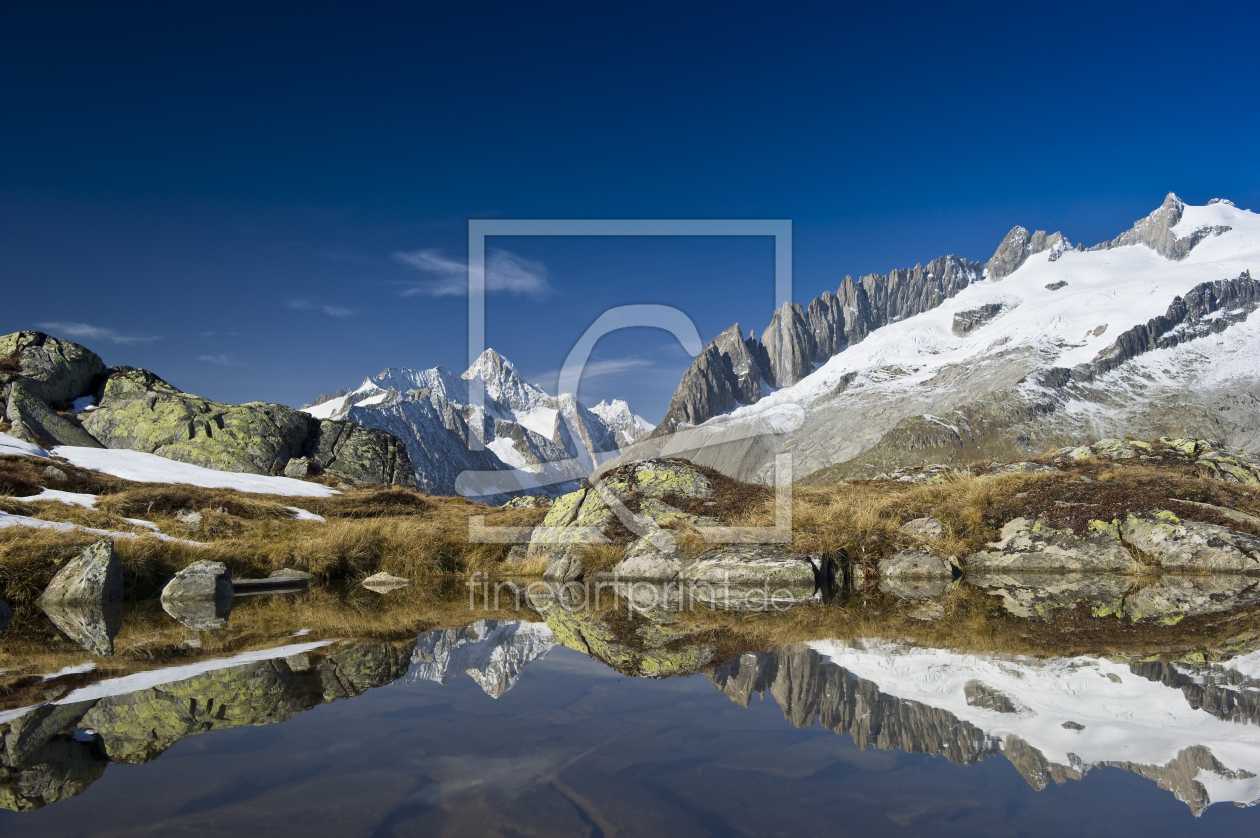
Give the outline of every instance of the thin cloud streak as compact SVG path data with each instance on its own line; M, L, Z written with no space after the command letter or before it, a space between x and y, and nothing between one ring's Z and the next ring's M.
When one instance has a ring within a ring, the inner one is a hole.
M308 311L320 311L329 316L341 318L354 316L358 314L358 310L345 307L321 304L307 300L295 299L288 302L287 307L299 310Z
M628 358L588 361L583 370L581 382L586 383L594 379L616 376L654 366L654 362L645 358ZM534 382L550 393L555 393L558 385L560 370L556 369L528 377Z
M237 359L231 354L219 354L217 355L202 355L196 356L196 360L218 366L244 366L244 364Z
M108 341L126 345L151 342L159 340L161 336L135 335L122 334L111 328L76 322L44 322L35 324L39 329L54 333L56 337L65 336L89 340Z
M505 292L537 299L557 293L551 282L550 270L541 262L528 259L502 249L490 248L487 253L485 277L487 293ZM467 263L446 257L439 249L423 249L411 252L398 252L393 255L396 260L431 276L427 281L410 285L399 294L404 297L421 296L436 297L467 296Z

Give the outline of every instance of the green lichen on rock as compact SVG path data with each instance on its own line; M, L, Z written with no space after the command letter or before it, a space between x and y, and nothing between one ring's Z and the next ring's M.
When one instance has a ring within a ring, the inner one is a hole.
M332 476L368 483L386 483L414 487L414 472L402 442L392 435L349 422L316 419L286 406L259 402L236 405L221 403L184 393L148 371L127 368L113 369L101 392L98 408L83 418L84 427L107 447L137 450L204 467L230 472L279 475L292 457L314 456Z
M1127 516L1122 528L1124 538L1165 570L1189 573L1229 573L1260 574L1260 539L1218 525L1183 521L1174 515L1170 517L1157 513L1154 521L1131 514Z
M23 381L33 396L46 404L59 408L68 408L72 401L93 391L95 381L105 372L105 364L96 354L80 345L53 337L41 332L22 331L0 337L0 358L15 358L20 366L20 375L6 374L0 376L0 395L7 391L10 379Z
M100 448L105 447L72 419L59 414L51 408L33 392L32 383L24 379L18 379L10 385L4 417L11 423L11 434L17 438L37 444Z
M975 553L967 558L968 571L1004 572L1092 572L1135 573L1141 570L1141 566L1120 541L1120 528L1113 523L1092 521L1086 537L1077 537L1070 529L1053 529L1040 518L1033 522L1021 517L1008 522L1002 529L999 541L989 544L988 550Z

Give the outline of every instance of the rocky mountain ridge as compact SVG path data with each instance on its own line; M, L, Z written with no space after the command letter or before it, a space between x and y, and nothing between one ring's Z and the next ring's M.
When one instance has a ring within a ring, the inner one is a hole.
M319 398L302 409L315 418L348 420L389 433L404 441L419 487L431 493L497 500L524 492L560 492L572 490L599 464L647 433L650 427L619 400L589 409L569 393L552 396L523 378L509 360L488 348L467 371L459 375L444 366L426 370L390 368L366 379L356 390ZM485 397L479 407L472 403L478 386ZM470 449L470 440L481 440L482 450Z
M984 267L951 256L922 268L843 284L838 295L824 294L805 309L792 305L780 310L762 341L744 340L736 325L708 344L683 377L665 422L653 437L637 444L625 459L679 455L742 480L770 482L777 453L791 453L795 478L824 474L833 481L915 464L1016 460L1064 446L1124 435L1213 438L1246 450L1260 450L1260 367L1247 359L1260 355L1260 326L1250 317L1260 297L1260 216L1220 199L1195 207L1170 194L1157 210L1114 239L1089 248L1070 245L1064 234L1013 228Z

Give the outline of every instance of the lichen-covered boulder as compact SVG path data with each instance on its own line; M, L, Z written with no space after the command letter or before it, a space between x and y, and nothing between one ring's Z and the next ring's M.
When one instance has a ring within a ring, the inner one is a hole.
M689 563L680 573L680 578L687 582L714 585L785 587L793 586L813 589L815 582L814 570L807 557L789 552L779 545L731 544L708 551Z
M36 395L29 380L19 379L10 385L4 416L11 424L11 435L19 439L41 445L62 445L99 448L104 447L74 420L58 414Z
M77 398L91 393L97 380L107 369L99 357L83 346L53 337L41 332L23 331L0 337L0 358L14 358L20 366L20 379L11 373L0 377L0 395L7 391L9 382L6 378L24 381L32 395L46 404L65 409Z
M669 581L677 578L683 569L686 560L673 535L667 530L656 530L634 542L627 551L625 558L614 567L613 572L618 578L657 581Z
M972 554L966 561L967 571L1006 572L1094 572L1135 573L1141 571L1141 565L1121 543L1119 526L1113 522L1093 521L1088 535L1081 537L1066 529L1056 529L1045 524L1043 520L1031 521L1025 518L1015 518L1003 527L999 541L988 544L989 550Z
M582 553L586 545L609 543L602 530L613 522L615 514L596 488L584 488L557 498L540 527L535 528L528 551L529 556L546 555L548 563L544 578L556 581L570 581L583 576Z
M88 603L97 604L123 601L124 589L121 563L114 549L114 542L110 539L102 539L89 546L76 557L72 559L55 575L38 600L40 605L67 603L83 604Z
M234 595L230 570L222 562L200 561L192 564L177 573L173 579L164 587L160 597L163 608L174 618L194 630L208 630L222 627L232 606Z
M415 473L405 446L400 439L389 433L352 422L329 419L317 422L312 429L304 449L314 461L318 461L322 470L335 477L371 484L389 484L416 489Z
M1260 539L1220 526L1182 520L1172 512L1160 511L1151 520L1129 515L1123 525L1124 537L1138 549L1149 556L1165 570L1184 572L1199 572L1260 574Z
M390 434L344 421L320 420L283 405L255 402L239 405L221 403L184 393L148 371L113 367L100 392L98 408L82 417L84 428L107 447L136 450L222 471L279 475L294 458L315 458L330 475L361 482L415 487L414 473L403 443Z
M622 498L633 496L661 499L671 495L695 499L707 499L713 496L712 484L698 469L683 461L671 459L650 459L629 463L604 476L600 482Z

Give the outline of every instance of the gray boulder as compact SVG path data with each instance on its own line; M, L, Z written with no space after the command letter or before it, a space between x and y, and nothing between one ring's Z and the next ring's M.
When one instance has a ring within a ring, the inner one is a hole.
M211 601L225 599L230 601L233 595L231 570L223 562L198 561L182 569L167 584L160 595L163 603L175 601Z
M186 526L189 530L194 532L198 530L203 520L202 513L188 509L181 509L176 514L177 520Z
M60 469L54 466L49 466L44 469L43 475L46 479L59 481L63 481L67 479L66 473Z
M5 417L12 425L11 434L20 439L37 444L100 448L105 447L73 420L57 413L36 395L33 383L24 379L18 379L9 386Z
M938 596L946 592L953 578L952 567L943 560L924 551L901 551L878 562L880 580L880 590L902 599L922 599Z
M814 587L814 570L806 557L791 553L778 545L732 544L711 550L698 557L681 570L679 578L690 583L715 585L785 587Z
M223 627L232 608L234 593L230 570L222 562L200 561L192 564L177 573L173 579L166 585L161 594L162 607L169 615L189 628L195 630L211 630Z
M672 534L666 530L658 530L648 534L632 544L623 560L615 566L613 572L618 578L655 581L669 581L677 578L684 567L685 559Z
M1071 530L1051 528L1040 519L1034 522L1024 518L1016 518L1003 527L999 542L989 543L990 550L973 553L966 561L967 571L1004 572L1091 572L1136 573L1143 568L1120 542L1119 527L1112 523L1096 521L1088 536L1078 538Z
M291 478L299 479L319 475L323 470L322 465L318 459L307 457L294 457L285 465L284 476Z
M307 572L288 568L284 568L274 571L269 574L269 578L288 578L308 580L314 580L314 575Z
M20 378L33 396L46 404L66 409L74 399L92 393L96 379L104 374L106 367L99 357L80 345L53 337L41 332L25 331L10 334L0 337L0 358L15 358L20 366ZM7 385L0 382L0 397L6 393Z
M87 547L81 554L68 562L53 578L37 602L42 606L65 603L80 604L99 604L122 601L124 593L122 568L111 539L103 539Z
M1151 520L1128 515L1123 526L1124 537L1137 548L1152 558L1165 570L1188 572L1199 572L1260 574L1260 539L1217 525L1183 521L1171 512L1161 511Z
M942 536L944 529L943 524L939 519L931 517L923 517L908 521L902 525L902 530L912 535L924 538L930 538Z

